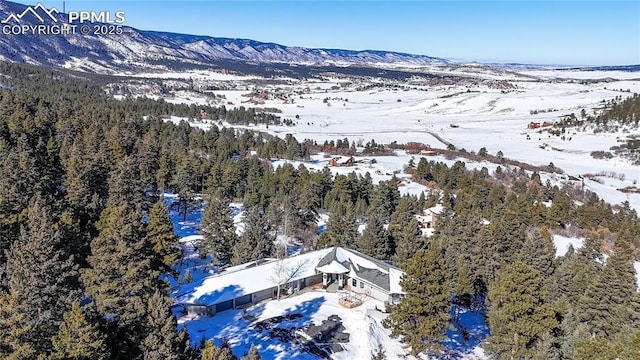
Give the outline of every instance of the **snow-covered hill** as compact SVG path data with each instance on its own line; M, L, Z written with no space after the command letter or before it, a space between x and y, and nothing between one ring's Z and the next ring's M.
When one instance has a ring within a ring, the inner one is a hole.
M217 60L230 60L252 62L271 62L317 64L386 64L423 65L446 64L446 60L427 56L383 51L360 51L329 49L316 49L282 45L243 39L215 38L214 37L145 31L123 26L123 34L95 35L69 34L61 35L3 34L0 38L0 59L11 61L43 65L64 66L80 70L96 72L106 72L113 70L152 68L171 63L175 65L196 64L205 65ZM25 5L7 1L0 1L0 19L6 19L12 14L21 14L27 9ZM36 17L25 17L19 20L19 26L42 24ZM60 12L57 16L57 25L67 21L67 15Z

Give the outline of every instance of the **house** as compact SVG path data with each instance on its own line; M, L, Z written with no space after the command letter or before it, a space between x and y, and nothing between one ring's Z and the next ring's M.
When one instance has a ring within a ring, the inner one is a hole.
M404 294L400 286L400 280L404 272L400 269L351 249L339 247L332 247L282 259L264 259L226 269L221 273L206 278L189 293L179 296L177 301L184 305L189 315L202 315L211 316L223 311L252 305L264 300L276 297L280 293L292 293L316 284L325 288L347 289L353 292L371 297L387 304L396 304Z
M422 155L427 156L437 156L439 154L438 151L434 150L423 150L419 153Z
M579 176L574 176L566 174L560 174L556 176L551 177L569 186L581 188L585 187L584 186L584 179L582 176L578 175Z
M348 156L343 156L339 157L335 157L333 158L329 161L329 165L330 165L334 167L344 167L353 166L354 164L354 159L352 156L346 157Z
M437 217L442 213L444 209L442 205L438 204L436 206L423 210L423 214L414 215L418 222L423 229L431 229L435 228L437 221Z

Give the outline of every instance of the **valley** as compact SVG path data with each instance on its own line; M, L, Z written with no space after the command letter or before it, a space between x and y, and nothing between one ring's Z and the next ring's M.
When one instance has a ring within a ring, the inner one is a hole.
M387 360L640 359L640 77L637 4L630 2L339 2L61 2L0 2L0 352L2 360Z
M475 155L483 148L490 155L501 153L503 157L539 167L545 167L551 163L562 172L572 176L586 176L585 189L593 191L615 206L628 200L633 208L640 211L640 194L619 191L626 188L633 188L640 176L638 165L622 157L594 158L592 152L606 152L637 135L637 128L623 126L614 131L597 131L595 126L569 127L553 126L572 114L580 118L582 112L593 116L602 111L604 103L640 91L640 76L636 72L557 70L528 70L521 74L515 71L503 73L488 67L461 65L456 69L450 65L439 71L433 67L428 68L435 73L466 74L445 85L441 81L410 77L402 81L381 78L338 76L328 73L317 79L265 78L208 71L153 73L138 74L135 80L125 80L121 88L126 88L132 96L144 96L169 102L202 105L264 109L290 124L234 124L200 115L194 118L171 118L175 123L185 119L195 126L206 129L213 125L258 131L284 138L288 134L293 134L299 142L309 139L319 143L348 139L358 149L371 140L384 145L419 143L435 149L452 148ZM390 163L390 167L377 170L384 173L402 172L411 157L416 162L420 155L395 152L395 159L378 159L379 163ZM486 167L493 171L498 164L477 158L467 159L461 159L473 168ZM434 160L452 163L459 159L449 156L433 156ZM166 93L160 95L154 90L160 83ZM530 123L551 125L532 129ZM188 86L214 90L187 90ZM546 180L550 174L542 174ZM417 67L418 72L427 70Z

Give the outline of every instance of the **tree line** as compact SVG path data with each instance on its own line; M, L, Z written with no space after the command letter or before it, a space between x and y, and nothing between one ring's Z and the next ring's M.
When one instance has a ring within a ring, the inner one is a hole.
M469 170L462 161L452 165L420 159L412 176L429 184L435 190L421 196L400 196L400 180L395 178L375 184L370 175L338 175L287 164L274 168L268 158L307 159L319 145L290 136L280 139L257 133L213 126L207 131L161 120L167 110L163 102L144 99L117 101L109 98L100 87L102 82L55 70L1 63L6 82L0 97L0 355L17 359L233 359L228 344L203 343L193 349L185 331L178 332L165 282L158 280L181 256L166 207L157 195L169 190L179 194L178 209L185 216L201 193L208 202L201 227L204 238L198 249L220 266L240 263L279 253L272 240L281 233L299 241L304 251L335 245L351 247L404 268L407 274L402 283L407 295L392 313L388 325L417 351L437 352L447 325L455 321L448 308L486 309L491 332L486 350L497 358L595 358L604 354L623 354L638 341L638 297L631 267L639 244L637 214L626 204L614 208L593 194L583 194L579 206L571 192L541 181L539 175L507 167L492 176L487 169ZM567 227L576 228L587 234L585 247L556 259L550 233ZM433 237L423 238L414 215L439 202L445 207ZM232 224L229 202L243 201L246 230L238 238ZM329 214L326 230L318 237L315 225L320 214ZM600 256L605 249L609 255L606 261ZM357 225L367 224L361 235ZM247 356L259 357L255 348Z

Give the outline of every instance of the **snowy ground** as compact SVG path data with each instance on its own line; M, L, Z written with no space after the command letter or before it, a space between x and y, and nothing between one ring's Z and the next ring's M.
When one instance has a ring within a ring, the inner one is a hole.
M191 334L197 334L191 339L196 343L203 338L214 338L219 345L223 338L228 340L235 354L240 356L248 351L252 344L258 348L263 359L301 359L317 360L317 356L301 351L300 346L294 343L282 341L269 335L269 331L265 331L255 326L259 322L279 316L290 316L296 314L303 315L290 321L283 321L273 327L282 329L303 328L312 323L318 324L335 314L340 317L346 333L350 336L349 342L344 345L345 350L333 354L331 358L338 360L368 360L380 348L385 350L386 359L402 359L407 351L398 340L390 337L389 331L382 326L381 321L386 316L375 309L377 301L370 299L357 308L347 309L338 304L339 294L320 291L311 291L283 299L264 302L247 309L246 313L241 310L234 310L221 313L212 318L189 319L184 317L179 320L180 325L186 327ZM483 351L477 346L489 333L482 319L482 314L463 312L455 329L446 331L450 339L445 345L449 348L449 355L465 359L483 358ZM463 339L462 332L464 326L468 331L468 340Z
M444 149L449 142L457 148L476 152L484 146L491 155L501 150L505 157L535 165L544 166L552 163L571 175L606 173L623 174L624 181L600 176L602 184L587 180L586 189L594 191L607 201L615 205L627 200L640 212L640 194L626 194L617 190L635 184L640 178L640 168L621 158L596 160L589 154L593 151L606 151L638 131L622 129L615 133L595 133L590 129L584 132L571 129L563 137L552 135L540 129L527 129L529 122L553 122L573 112L579 118L582 108L590 115L602 107L602 101L611 100L618 96L624 98L640 90L640 73L613 71L529 70L518 73L472 66L449 69L440 67L438 71L461 72L484 80L465 81L452 85L425 85L418 81L396 82L388 80L371 80L353 79L353 83L337 78L298 80L288 79L288 85L266 85L258 88L273 95L282 94L289 100L283 101L276 96L267 98L262 106L280 109L279 117L294 119L294 126L241 126L221 123L226 126L264 131L282 137L291 133L301 141L308 138L321 142L346 138L357 143L365 143L373 139L378 143L393 143L419 142ZM214 93L226 96L227 107L248 106L248 91L236 90L221 90ZM384 174L401 170L410 157L377 158L381 166L377 169ZM179 94L170 102L206 103L206 96ZM494 165L483 163L472 164L468 166L479 168L485 166L491 170ZM500 79L514 88L505 88L494 85ZM209 123L193 123L194 127L209 128ZM367 85L376 87L362 89ZM181 118L172 118L177 123ZM435 157L439 162L445 159Z
M320 358L305 351L293 342L280 340L269 336L270 332L262 330L256 326L259 322L278 316L297 314L302 315L294 320L280 322L276 327L283 328L303 328L311 324L318 324L332 315L338 315L351 338L344 351L332 355L332 359L340 360L345 359L370 359L372 352L377 350L380 345L384 350L388 359L402 359L406 351L398 339L391 338L389 330L383 328L381 324L386 315L374 309L381 304L377 300L366 298L362 305L353 309L342 308L338 303L339 294L313 290L278 300L266 301L249 308L245 314L242 310L224 311L213 317L190 318L183 315L177 306L174 312L179 320L179 326L188 329L194 346L199 344L202 339L214 339L218 345L225 339L229 340L232 349L236 355L241 356L247 353L252 344L258 347L263 359L304 359L315 360ZM172 207L178 198L171 194L164 194L165 200L170 208L170 216L184 252L184 258L173 268L179 273L177 277L165 277L172 285L172 296L179 297L195 290L207 276L214 274L217 269L211 265L211 258L200 258L196 249L201 236L198 232L204 205L194 206L185 219ZM460 320L453 329L447 330L448 340L444 343L450 355L465 359L485 359L480 343L489 333L484 320L484 314L467 311L460 314ZM230 205L237 226L242 226L242 205L235 203ZM318 225L325 224L327 217L322 215ZM185 282L188 272L192 278L190 282ZM470 335L465 339L464 332Z
M555 234L553 236L553 242L555 246L556 250L556 257L564 256L568 250L570 245L573 246L574 250L578 250L583 246L584 238L572 238Z
M400 342L389 337L389 331L383 328L377 315L372 316L367 314L375 311L375 301L369 300L359 307L352 309L346 309L338 304L339 294L319 291L311 291L283 299L263 302L248 309L245 315L241 309L222 312L214 317L190 319L184 317L179 320L180 325L186 327L192 335L192 341L196 344L203 338L214 338L219 345L223 338L227 339L236 355L242 355L248 351L252 344L258 348L263 359L318 359L317 356L301 351L301 347L292 342L286 342L268 335L269 331L262 331L254 326L258 322L275 317L297 314L302 316L291 321L284 321L274 327L279 328L303 328L312 323L318 324L332 315L337 315L342 319L342 323L351 339L344 346L346 350L333 354L332 359L370 359L372 352L382 345L389 359L397 359L405 352Z

